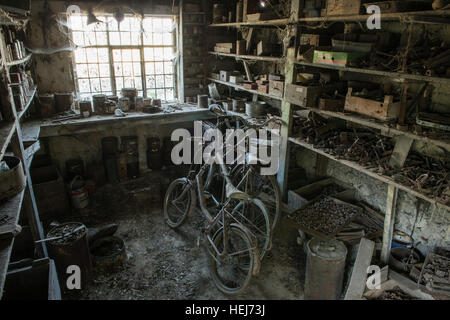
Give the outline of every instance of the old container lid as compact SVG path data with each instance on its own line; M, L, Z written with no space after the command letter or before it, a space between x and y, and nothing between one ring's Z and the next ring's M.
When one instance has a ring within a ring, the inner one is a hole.
M335 239L327 240L322 240L317 238L313 238L308 244L310 250L313 254L317 255L322 258L332 260L339 260L345 258L347 254L347 248L342 242Z

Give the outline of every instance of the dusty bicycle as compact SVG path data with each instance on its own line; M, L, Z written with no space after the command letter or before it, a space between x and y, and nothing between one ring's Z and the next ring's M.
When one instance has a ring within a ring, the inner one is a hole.
M169 186L164 199L164 214L166 222L171 228L177 228L184 222L187 216L192 215L196 207L198 197L200 209L206 219L206 225L203 229L203 233L206 239L205 243L210 257L210 272L213 280L218 289L227 294L235 294L241 292L248 286L253 275L259 274L260 264L260 254L258 248L258 236L242 223L242 217L239 213L244 208L250 206L264 222L266 229L270 231L270 223L266 208L261 200L252 197L233 186L228 169L220 158L218 167L225 180L225 196L227 200L223 203L218 202L215 210L210 210L206 204L207 192L203 183L203 176L208 173L207 182L212 174L211 164L202 165L198 170L190 170L187 177L174 180Z

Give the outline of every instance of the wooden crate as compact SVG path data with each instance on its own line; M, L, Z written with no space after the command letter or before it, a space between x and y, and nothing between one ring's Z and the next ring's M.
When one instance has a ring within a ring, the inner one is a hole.
M317 107L317 103L322 89L320 86L305 86L301 85L287 84L286 88L285 97L286 101L299 106L303 107L312 108Z
M264 84L262 85L258 85L258 92L266 94L268 94L269 90L269 86L268 84Z
M320 110L329 111L342 111L342 108L343 110L345 104L345 100L341 99L331 99L321 98L319 101L319 108Z
M328 16L343 15L356 15L360 14L361 2L360 0L327 0L327 9L326 11Z
M284 81L271 80L270 82L269 80L269 94L273 96L282 98L283 97L284 89Z
M386 94L384 101L382 102L377 101L360 97L356 97L352 95L352 88L349 88L346 98L344 110L354 112L385 121L388 121L397 119L400 113L401 101L397 102L393 102L394 97Z

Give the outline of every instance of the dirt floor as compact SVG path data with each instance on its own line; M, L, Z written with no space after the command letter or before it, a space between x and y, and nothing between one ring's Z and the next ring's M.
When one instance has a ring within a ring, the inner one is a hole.
M128 257L128 261L118 270L109 274L95 274L94 281L81 295L81 299L123 300L138 299L303 299L304 270L306 258L302 248L294 240L288 242L274 239L273 249L264 259L260 275L253 278L251 284L240 296L227 296L217 290L209 276L208 258L200 231L204 221L198 213L190 218L178 230L174 230L165 224L161 207L152 205L138 205L130 200L127 194L120 194L114 186L108 186L98 191L89 211L89 216L82 219L89 226L112 222L120 225L116 234L124 240Z

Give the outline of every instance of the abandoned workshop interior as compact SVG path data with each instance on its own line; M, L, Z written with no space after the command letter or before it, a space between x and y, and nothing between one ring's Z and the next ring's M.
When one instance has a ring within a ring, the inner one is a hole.
M0 300L449 300L450 289L450 0L385 1L345 0L109 0L101 1L25 0L1 0L0 11Z

